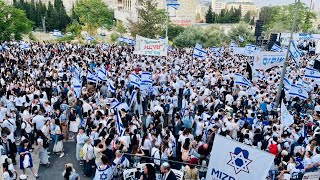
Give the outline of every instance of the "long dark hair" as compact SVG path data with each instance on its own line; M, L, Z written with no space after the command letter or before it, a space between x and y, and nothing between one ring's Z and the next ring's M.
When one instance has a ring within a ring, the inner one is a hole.
M9 164L7 163L3 163L3 169L4 169L8 172L10 177L13 177L14 174L13 173L10 169L9 171Z
M148 135L148 133L145 133L143 136L141 143L142 147L144 144L145 140Z
M147 179L150 180L156 180L156 176L155 169L151 164L146 164L147 171L148 171L147 175Z
M66 170L64 177L66 180L69 180L69 175L70 177L71 173L73 170L71 166L66 166L65 172Z

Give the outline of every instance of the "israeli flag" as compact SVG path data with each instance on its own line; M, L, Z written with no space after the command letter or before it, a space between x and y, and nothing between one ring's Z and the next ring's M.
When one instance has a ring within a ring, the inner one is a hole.
M291 82L288 78L284 77L284 82L283 80L284 88L287 92L289 90L291 86Z
M99 75L97 76L100 82L101 81L106 81L108 79L107 76L106 68L102 65L101 66L97 74Z
M133 102L137 94L138 93L134 90L132 93L130 98L129 109L131 109Z
M289 95L296 97L298 97L303 100L307 99L308 98L308 94L306 90L303 88L296 85L292 84L289 90Z
M95 83L97 83L97 78L96 74L89 69L87 72L87 81Z
M275 44L272 46L271 51L278 52L282 52L282 50L281 46L280 46L275 43Z
M152 84L152 80L153 82L152 77L152 73L150 72L142 72L141 77L141 82L148 83Z
M116 94L116 89L112 83L109 83L108 89L111 93Z
M197 43L194 49L193 56L197 58L205 58L209 55L208 54L205 50L203 50L201 45Z
M287 109L286 105L284 103L282 99L281 106L281 123L284 127L288 127L292 124L294 123L294 119L292 115L291 115Z
M76 65L74 65L74 69L72 70L74 70L72 74L73 74L73 78L74 77L81 82L82 82L82 79L81 78L83 74L82 70Z
M309 85L307 84L309 83L305 82L300 76L298 77L297 86L305 88Z
M301 53L294 41L292 39L290 49L289 51L291 55L298 66L300 63L300 61Z
M245 41L243 37L239 35L239 42L244 42Z
M171 7L177 10L179 8L180 4L178 0L166 0L166 3L167 7Z
M73 78L72 81L74 89L74 92L77 98L79 98L81 96L82 88L82 84L77 78Z
M116 111L116 124L117 130L119 134L120 137L122 137L124 133L125 128L124 128L119 112L117 108Z
M119 42L124 43L125 41L124 37L122 36L121 35L118 39Z
M134 86L139 88L140 86L141 79L140 76L134 73L133 72L130 76L130 83Z
M305 76L306 78L315 79L320 79L320 72L318 70L311 68L307 68L309 67L305 68Z
M250 81L242 75L237 73L236 75L235 73L235 80L234 84L237 85L241 85L249 87L252 87L252 85Z
M128 45L134 46L135 44L135 40L133 39L129 39L128 41Z
M167 50L171 52L173 50L172 46L169 45L167 49L169 49Z
M24 50L30 50L30 48L29 44L24 43L26 42L21 41L20 44L20 48Z
M119 102L115 97L110 103L110 106L113 110L119 103Z
M256 46L255 45L247 44L245 47L245 52L244 50L245 54L250 55L251 55L255 52L256 48Z
M159 39L166 39L164 37L160 36L159 35Z

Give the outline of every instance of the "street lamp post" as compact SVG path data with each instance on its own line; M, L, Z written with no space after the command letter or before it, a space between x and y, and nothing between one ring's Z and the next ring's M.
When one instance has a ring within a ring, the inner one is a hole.
M286 53L286 56L285 61L283 65L280 81L280 83L278 89L276 101L276 108L278 108L280 101L281 93L283 85L284 77L286 73L286 70L289 57L289 53L291 46L291 42L293 38L293 33L295 29L296 25L296 22L298 14L300 0L296 0L295 3L296 3L296 7L294 17L293 26L292 24L292 29L289 42L288 49Z

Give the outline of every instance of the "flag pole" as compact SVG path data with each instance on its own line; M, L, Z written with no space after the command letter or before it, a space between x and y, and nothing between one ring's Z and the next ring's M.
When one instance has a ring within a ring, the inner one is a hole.
M169 17L168 12L168 8L166 0L163 1L165 1L166 15L166 38L168 38L168 20L169 22L168 18L169 19L168 15Z
M289 53L291 46L291 42L293 38L293 33L295 29L296 25L296 22L298 14L300 0L296 0L295 2L296 6L294 17L293 26L292 24L292 29L289 42L288 49L286 53L286 57L284 62L281 75L280 82L277 93L276 104L275 108L278 108L280 101L281 94L283 85L284 77L286 73L286 70L289 57Z

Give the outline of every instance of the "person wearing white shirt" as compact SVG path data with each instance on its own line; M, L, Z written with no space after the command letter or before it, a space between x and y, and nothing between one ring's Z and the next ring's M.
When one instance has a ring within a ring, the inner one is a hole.
M42 110L39 110L38 115L37 114L34 118L33 116L32 123L35 124L36 124L36 128L37 130L41 130L45 123L45 118L42 114Z

